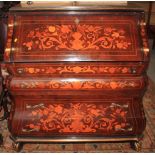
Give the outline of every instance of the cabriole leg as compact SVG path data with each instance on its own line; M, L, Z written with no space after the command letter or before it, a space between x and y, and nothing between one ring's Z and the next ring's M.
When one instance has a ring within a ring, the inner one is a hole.
M22 144L18 142L13 142L12 145L13 149L17 152L21 152L20 151L22 148Z
M131 146L135 151L140 152L142 148L142 144L141 141L133 141L132 143L131 141Z

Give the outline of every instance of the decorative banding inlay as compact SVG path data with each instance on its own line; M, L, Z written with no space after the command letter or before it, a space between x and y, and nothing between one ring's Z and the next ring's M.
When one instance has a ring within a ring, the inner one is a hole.
M79 80L81 79L68 78L70 79L51 79L53 80L48 79L36 80L37 79L25 80L27 79L23 80L12 80L10 86L11 84L11 89L36 89L41 90L39 89L60 90L95 90L110 89L114 89L112 90L119 89L130 89L130 88L134 89L141 88L143 83L142 81L138 80L131 80L123 79L125 80L119 79L114 80L106 79L107 80L99 79L85 79Z

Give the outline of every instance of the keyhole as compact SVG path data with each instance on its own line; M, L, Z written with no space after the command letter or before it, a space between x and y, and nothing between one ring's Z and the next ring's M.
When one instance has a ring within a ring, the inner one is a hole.
M78 25L80 21L77 17L74 21L76 25Z

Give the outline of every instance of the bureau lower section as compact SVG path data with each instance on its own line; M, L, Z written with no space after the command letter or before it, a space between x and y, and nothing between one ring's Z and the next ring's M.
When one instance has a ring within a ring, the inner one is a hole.
M142 135L146 125L146 121L143 109L142 98L146 89L147 81L147 76L123 77L117 77L109 78L105 76L104 78L99 77L95 78L86 77L80 78L57 77L53 78L44 76L35 78L33 77L10 77L8 84L8 89L11 93L12 97L12 106L8 123L9 128L13 141L17 144L24 142L93 142L116 141L134 141L135 147L139 146L139 140Z
M49 96L45 98L44 96L36 97L31 96L27 97L23 96L21 97L16 97L14 105L12 108L9 120L9 127L11 134L15 137L32 137L36 138L43 137L41 138L68 137L97 137L104 136L102 137L121 136L130 136L141 135L145 127L145 118L142 106L140 99L136 98L121 98L119 99L111 98L111 100L105 98L103 99L87 99L83 98L75 99L60 99L56 97Z

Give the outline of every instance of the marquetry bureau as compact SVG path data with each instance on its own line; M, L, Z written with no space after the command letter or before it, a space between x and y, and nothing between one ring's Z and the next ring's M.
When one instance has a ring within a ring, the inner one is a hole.
M9 91L12 101L12 105L8 121L8 125L12 140L14 141L14 147L18 148L22 142L93 142L130 141L137 150L140 149L140 142L146 123L142 102L142 98L147 87L147 79L146 70L148 65L149 57L148 41L146 35L144 17L144 13L141 9L119 8L65 7L63 8L57 8L42 10L33 9L29 10L23 9L13 9L9 12L7 45L5 51L4 62L2 65L2 73L5 80L5 86Z

